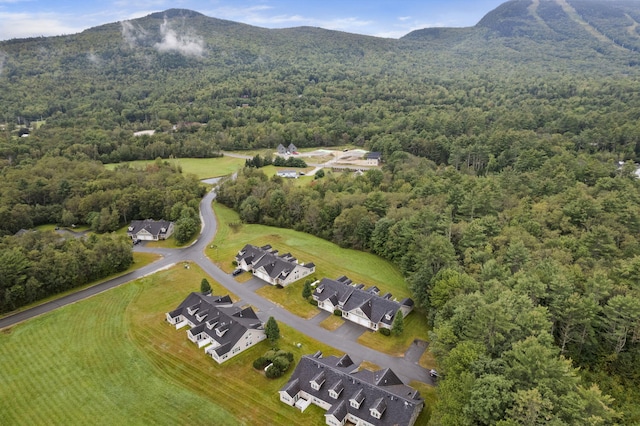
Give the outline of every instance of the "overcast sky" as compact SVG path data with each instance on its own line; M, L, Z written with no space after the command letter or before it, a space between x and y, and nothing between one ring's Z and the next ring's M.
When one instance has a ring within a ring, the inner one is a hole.
M413 30L429 27L458 27L473 26L487 13L505 1L503 0L357 0L201 0L106 0L102 1L86 0L0 0L0 40L38 36L73 34L94 26L145 16L151 13L173 8L191 9L209 16L269 28L277 28L301 26L313 26L375 36L397 38Z

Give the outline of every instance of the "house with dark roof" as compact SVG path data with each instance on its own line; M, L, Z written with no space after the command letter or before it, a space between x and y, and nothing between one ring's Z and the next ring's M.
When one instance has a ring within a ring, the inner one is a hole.
M297 152L297 147L292 143L287 147L287 151L291 154L294 154L292 153Z
M370 152L366 154L365 155L366 164L368 165L375 166L377 166L381 163L382 159L382 154L379 152Z
M325 416L326 425L341 426L348 422L361 426L385 426L390 425L413 426L425 403L418 391L404 384L390 368L376 371L360 369L347 354L340 357L331 356L324 359L320 351L313 355L305 355L301 359L288 382L279 392L281 402L304 411L312 403L326 410Z
M343 318L373 330L378 330L382 328L390 328L397 313L401 311L405 318L413 309L414 303L409 297L400 301L393 300L390 292L380 296L380 290L375 286L365 289L364 284L356 284L344 275L334 280L323 278L313 291L313 299L318 302L318 307L330 312L340 309Z
M145 220L133 220L127 230L127 235L134 240L153 241L163 240L169 238L172 234L174 230L174 226L173 222L161 220L157 221L150 219Z
M281 144L279 144L277 148L276 147L278 155L285 155L287 152L287 148L285 148L285 146Z
M251 347L266 338L263 322L259 319L251 307L242 308L234 305L229 296L214 296L193 292L175 310L166 314L166 320L178 329L186 326L190 327L187 333L188 339L197 344L199 348L204 348L205 353L210 356L219 363L223 362Z
M289 253L280 254L269 245L258 247L253 245L247 244L238 253L235 258L238 267L246 271L251 271L253 275L273 285L286 286L298 280L315 272L315 265L312 263L301 263Z

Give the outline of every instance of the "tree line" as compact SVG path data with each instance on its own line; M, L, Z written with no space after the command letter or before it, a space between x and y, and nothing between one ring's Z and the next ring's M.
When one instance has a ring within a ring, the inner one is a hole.
M85 238L78 238L71 236L65 236L52 232L37 232L33 231L17 236L7 236L0 238L0 313L7 312L49 296L87 284L93 281L127 269L133 263L133 258L130 240L125 236L118 236L114 234L100 235L93 234Z
M204 187L195 176L185 176L169 162L157 161L140 170L123 165L113 170L107 170L98 162L69 160L62 157L47 157L34 163L0 170L4 182L0 189L0 234L13 234L22 229L29 229L42 224L57 224L61 226L86 225L93 231L101 233L114 231L134 219L163 219L178 222L176 233L180 235L180 218L188 218L189 238L194 234L192 221L197 221L196 232L199 227L199 202L205 191Z

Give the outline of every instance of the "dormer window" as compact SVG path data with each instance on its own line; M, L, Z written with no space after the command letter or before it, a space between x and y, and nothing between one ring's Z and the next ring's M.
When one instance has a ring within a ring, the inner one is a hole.
M132 232L134 230L133 226L129 226L128 229L129 232Z
M377 419L380 419L386 409L386 403L385 403L383 398L380 398L375 401L373 406L370 410L370 412L371 416Z
M332 386L329 390L329 396L334 399L338 399L338 398L343 390L344 386L342 380L340 380Z
M191 315L195 314L198 310L198 306L194 306L192 307L188 307L187 310L190 315Z
M310 382L311 387L315 390L320 390L320 389L326 380L324 371L322 371L316 375Z
M350 400L350 406L354 408L359 409L361 405L365 398L364 392L361 388Z

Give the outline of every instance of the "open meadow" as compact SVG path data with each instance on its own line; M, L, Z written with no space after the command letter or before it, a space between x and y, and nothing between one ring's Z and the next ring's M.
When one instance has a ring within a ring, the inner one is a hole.
M184 174L194 174L200 179L219 177L227 175L235 172L243 167L245 163L244 159L229 157L226 156L217 158L184 158L163 160L179 166ZM146 166L155 162L155 160L141 160L128 162L105 164L105 169L114 170L118 165L127 164L131 167L138 168L145 168Z
M322 411L313 406L304 413L279 403L277 391L286 381L286 377L270 381L252 368L251 362L269 348L266 341L219 366L187 339L185 330L176 330L164 321L165 312L172 310L192 291L197 291L204 274L195 264L186 270L181 265L125 285L4 330L0 334L0 363L3 367L3 378L0 390L0 425L73 424L214 424L218 425L295 424L324 425ZM310 340L281 324L281 347L294 353L296 360L303 354L322 350L329 354L336 354L329 347ZM227 293L208 276L214 292Z

